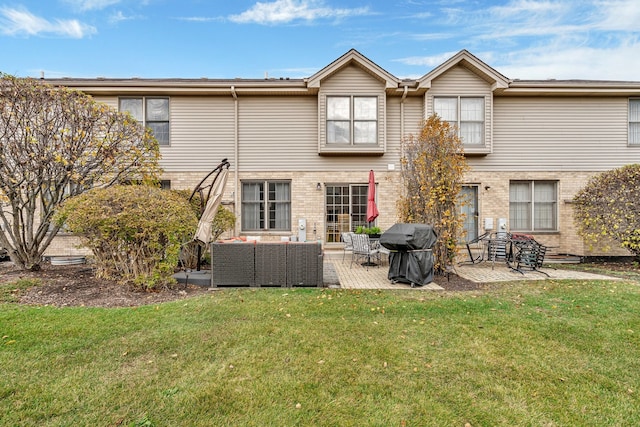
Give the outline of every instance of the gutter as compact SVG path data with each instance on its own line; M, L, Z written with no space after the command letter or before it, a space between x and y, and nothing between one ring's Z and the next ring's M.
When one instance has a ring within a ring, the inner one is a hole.
M235 169L234 178L234 212L236 216L236 223L234 229L234 235L238 235L240 219L239 198L239 117L238 98L234 85L230 87L231 94L234 100L234 171Z

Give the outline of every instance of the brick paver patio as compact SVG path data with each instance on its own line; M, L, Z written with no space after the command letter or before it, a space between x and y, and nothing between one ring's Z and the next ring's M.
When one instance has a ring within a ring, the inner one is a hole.
M473 265L456 265L453 271L460 276L478 283L485 283L520 280L571 279L598 280L621 280L613 277L583 272L550 268L546 267L541 269L546 275L538 271L525 270L521 273L511 269L503 262L484 262ZM386 263L380 266L375 266L366 268L356 263L351 266L349 253L344 259L341 251L325 251L325 263L330 263L334 270L341 288L350 289L412 289L410 285L399 283L392 284L387 278L388 267ZM413 288L417 290L444 290L434 283Z

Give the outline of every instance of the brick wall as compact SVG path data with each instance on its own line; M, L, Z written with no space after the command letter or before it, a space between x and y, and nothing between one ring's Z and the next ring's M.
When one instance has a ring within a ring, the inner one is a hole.
M535 233L536 239L551 247L553 252L567 254L597 256L629 255L626 250L616 248L616 244L603 244L596 248L592 248L585 244L577 234L573 220L571 200L576 192L587 182L591 174L585 173L563 172L548 173L542 172L475 172L471 171L466 178L466 183L478 185L479 219L479 232L484 233L484 218L492 218L494 231L497 227L499 217L509 219L509 183L510 179L529 180L555 180L559 182L558 188L559 232ZM240 179L289 179L292 183L292 229L285 232L240 233L240 216L234 206L235 190L235 181L234 174L230 173L224 195L223 202L227 208L236 213L238 219L235 230L225 234L225 237L242 234L256 236L265 241L279 241L284 237L298 236L298 219L305 218L307 225L307 240L324 240L325 222L324 202L325 183L353 183L366 184L368 180L368 172L343 171L345 172L261 172L243 173ZM399 171L376 171L378 209L380 213L376 223L383 231L397 222L396 203L402 189ZM59 235L45 254L49 255L66 255L85 254L86 250L77 248L78 239L68 235ZM204 176L200 171L187 173L166 173L162 178L171 180L171 188L192 190ZM317 190L317 183L321 183L321 190Z

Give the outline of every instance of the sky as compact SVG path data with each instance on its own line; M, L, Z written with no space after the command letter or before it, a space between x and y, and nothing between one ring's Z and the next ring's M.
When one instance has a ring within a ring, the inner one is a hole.
M0 72L17 76L95 78L265 78L299 78L311 76L353 48L398 78L419 78L464 48L507 77L513 79L572 79L640 81L640 0L232 0L0 0Z

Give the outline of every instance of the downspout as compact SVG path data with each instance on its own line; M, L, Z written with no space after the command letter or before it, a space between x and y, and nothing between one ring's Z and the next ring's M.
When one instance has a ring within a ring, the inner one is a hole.
M408 87L409 86L405 85L401 99L400 106L400 115L401 113L400 122L401 120L400 127L401 136L400 147L400 163L399 167L402 172L402 160L404 156L404 150L403 152L404 145L402 141L404 137L405 133L405 129L404 106L404 102L407 96L408 92Z
M239 203L239 118L238 97L233 84L230 88L231 94L234 100L234 167L235 171L234 176L234 212L236 216L236 223L234 229L234 235L238 235L240 216L241 211Z
M401 106L400 114L401 112L401 118L400 116L401 122L401 138L404 138L404 121L405 123L404 116L404 102L407 96L408 92L408 87L409 86L405 85L401 99L400 108Z

